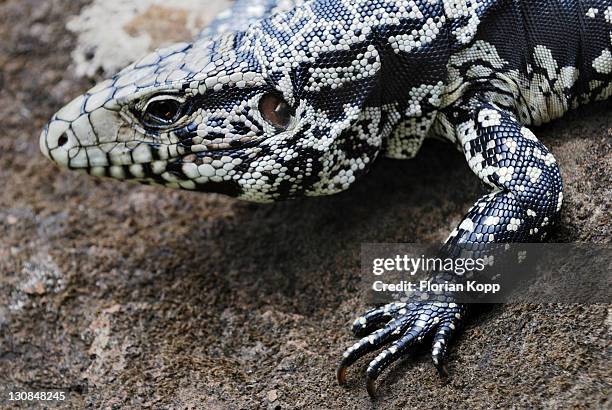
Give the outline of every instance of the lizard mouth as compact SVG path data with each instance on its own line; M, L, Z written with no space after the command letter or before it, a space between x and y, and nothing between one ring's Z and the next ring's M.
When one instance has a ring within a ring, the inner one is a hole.
M187 162L184 158L195 158L195 162L202 163L207 156L216 156L229 155L238 151L256 147L266 138L261 136L252 136L246 137L205 139L200 137L171 141L158 141L154 138L145 137L126 142L114 141L83 144L69 122L53 119L43 130L40 137L40 150L47 158L61 166L76 170L82 170L94 174L107 174L101 168L141 166L145 164L156 164L177 162Z
M140 183L160 185L204 192L213 192L236 196L240 193L240 187L234 179L228 179L230 174L246 160L251 149L256 147L266 138L261 136L245 137L223 141L219 140L199 141L199 144L189 144L187 140L171 144L159 143L152 140L143 141L111 142L81 145L78 137L68 123L51 121L41 134L40 144L43 154L58 165L97 177L103 177L121 180L129 180Z
M178 144L189 149L192 153L200 153L224 151L231 151L241 149L250 148L256 146L263 141L266 137L256 136L244 137L229 139L227 138L221 139L197 141L197 143L192 140L183 141Z

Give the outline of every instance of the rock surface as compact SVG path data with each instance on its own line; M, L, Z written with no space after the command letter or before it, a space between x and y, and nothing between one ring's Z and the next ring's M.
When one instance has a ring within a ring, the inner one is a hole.
M74 63L74 71L79 75L92 76L98 73L109 76L146 54L146 52L178 42L188 41L200 32L202 27L230 5L230 0L94 0L81 10L80 14L68 20L66 27L77 36L76 48L71 52Z
M353 342L348 329L356 314L366 309L358 281L360 244L370 242L423 242L443 239L482 190L458 153L442 143L429 143L416 160L404 162L384 161L354 189L338 196L267 205L245 204L222 196L195 194L99 180L56 168L38 153L38 134L53 111L93 84L76 76L70 57L77 41L65 26L70 17L78 14L87 1L4 0L0 5L0 182L0 408L7 404L8 391L62 389L69 392L68 407L276 408L372 408L362 380L366 359L351 368L347 388L336 386L334 371L341 352ZM608 407L612 380L610 357L612 312L607 305L517 305L489 308L471 322L451 353L450 380L443 385L424 354L398 364L381 377L380 408ZM610 103L584 109L536 132L554 152L566 182L566 205L554 241L610 242L611 154L612 118Z

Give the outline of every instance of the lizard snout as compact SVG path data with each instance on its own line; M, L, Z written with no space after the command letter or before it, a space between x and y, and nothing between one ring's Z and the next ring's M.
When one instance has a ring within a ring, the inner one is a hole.
M41 134L39 143L41 151L46 157L60 165L64 166L68 166L71 149L77 145L77 141L74 135L70 130L70 125L69 123L53 119L49 123L44 129Z
M40 137L40 149L45 156L59 165L73 169L91 169L97 167L106 167L110 165L109 160L119 161L125 153L124 145L119 140L119 130L122 124L119 114L104 107L109 100L107 96L109 90L105 90L99 93L90 92L73 100L54 115L43 131Z
M82 144L76 134L78 130L78 123L82 122L84 104L86 100L82 95L69 103L56 113L44 129L40 137L40 149L44 155L59 165L67 167L72 165L73 160L76 163L72 166L78 167L79 160L76 158Z

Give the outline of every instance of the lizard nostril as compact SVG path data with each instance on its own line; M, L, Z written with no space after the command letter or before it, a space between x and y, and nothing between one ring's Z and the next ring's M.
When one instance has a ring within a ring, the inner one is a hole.
M66 134L65 133L61 135L58 140L58 146L63 146L68 142L68 138Z

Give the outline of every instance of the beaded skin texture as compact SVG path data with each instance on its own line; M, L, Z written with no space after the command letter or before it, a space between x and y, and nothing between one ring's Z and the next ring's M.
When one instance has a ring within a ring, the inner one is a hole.
M608 0L521 0L237 0L232 10L222 14L190 44L180 44L151 53L67 105L52 118L39 139L42 152L55 163L90 174L207 192L219 192L250 201L267 202L302 196L328 195L348 189L380 155L395 158L413 158L427 136L448 139L463 153L471 169L492 191L478 200L443 246L451 255L459 245L541 241L561 210L563 197L561 176L555 158L528 128L560 117L567 111L585 103L608 99L612 93L612 3ZM374 395L374 382L381 372L416 344L432 338L432 361L443 375L449 342L460 326L468 306L447 302L394 303L374 309L354 321L353 332L363 338L345 352L338 370L338 381L344 383L348 366L367 353L383 348L367 368L367 392Z

